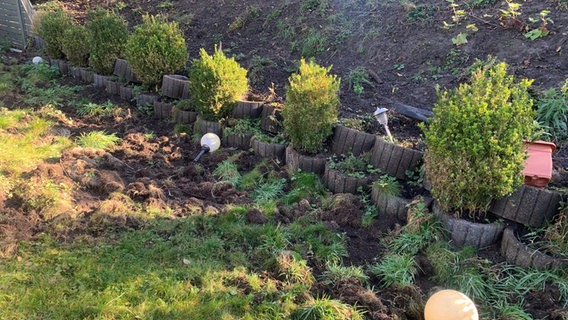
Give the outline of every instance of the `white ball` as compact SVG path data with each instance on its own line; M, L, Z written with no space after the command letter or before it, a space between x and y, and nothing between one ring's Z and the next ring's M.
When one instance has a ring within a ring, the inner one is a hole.
M454 290L442 290L437 292L429 298L425 306L424 316L426 320L478 320L479 318L478 312L472 300L462 293Z
M37 56L32 59L33 64L37 64L36 65L43 62L44 61L41 57Z

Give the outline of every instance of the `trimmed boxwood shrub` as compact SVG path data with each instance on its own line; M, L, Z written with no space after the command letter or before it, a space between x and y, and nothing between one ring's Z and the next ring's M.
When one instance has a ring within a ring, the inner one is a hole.
M227 58L224 53L216 48L213 55L208 55L206 51L202 48L200 51L200 58L193 61L189 76L190 80L189 89L191 93L194 106L204 119L211 120L216 120L230 116L234 107L239 99L243 97L248 90L248 86L247 71L243 68L232 58Z
M38 35L44 40L46 53L52 58L57 59L62 59L66 57L63 51L63 46L64 32L73 24L71 19L62 9L56 9L58 10L41 13L37 28Z
M80 25L71 25L66 31L65 29L63 36L62 49L64 53L67 58L73 65L81 67L86 67L88 64L89 51L88 38L88 33L85 27Z
M473 215L484 212L489 206L492 199L502 197L514 191L522 182L523 163L525 156L523 149L523 139L531 136L534 126L533 102L527 90L533 81L525 79L516 84L512 76L507 76L507 65L503 62L490 67L477 69L472 75L471 83L462 84L455 89L438 93L438 100L433 110L434 115L428 126L422 125L427 149L424 158L424 165L428 180L432 185L432 193L442 209L456 209L461 212L466 211Z
M89 65L93 68L95 72L104 75L111 75L113 71L115 60L123 57L125 45L128 38L128 33L125 22L122 18L113 12L98 9L88 13L86 27L89 34L89 44L91 53L89 59Z
M333 125L337 122L339 103L339 94L340 80L334 75L327 74L332 67L324 68L312 61L308 63L302 58L299 68L299 72L290 76L286 92L286 99L282 113L284 121L284 128L290 139L291 144L296 150L311 153L316 153L323 150L324 142L332 133Z
M188 58L188 54L186 49L184 36L177 23L173 22L169 23L165 22L161 16L156 17L147 15L143 19L143 24L136 26L134 32L129 36L126 48L126 57L137 79L149 87L157 87L161 82L163 76L167 74L171 74L184 68Z

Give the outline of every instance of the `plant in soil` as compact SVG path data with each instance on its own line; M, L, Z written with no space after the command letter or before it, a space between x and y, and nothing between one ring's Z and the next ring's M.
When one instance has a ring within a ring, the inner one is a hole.
M482 217L493 199L505 196L515 190L522 182L522 172L525 155L523 148L523 139L531 137L534 126L534 112L532 108L533 102L528 92L532 81L524 79L516 83L513 76L507 75L507 65L503 62L485 69L480 67L473 73L470 83L461 84L458 88L438 93L438 102L433 110L434 115L428 125L421 125L427 147L424 157L424 166L427 178L432 185L432 194L443 210L456 209L460 215L467 211L471 215Z
M536 119L543 128L550 136L552 140L557 143L562 141L568 138L568 80L560 90L553 88L546 90L539 95L536 100Z
M402 186L398 180L394 177L387 174L383 174L375 181L373 183L372 187L377 188L383 192L389 195L396 196L400 196L402 192Z
M45 41L45 50L50 57L56 59L64 59L66 56L63 50L64 36L65 31L72 26L72 21L65 11L60 8L53 11L40 12L36 27L38 35Z
M352 153L347 154L335 155L328 158L328 164L331 169L335 169L348 176L358 178L363 178L367 176L380 173L380 170L376 169L372 165L368 163L369 154L364 154L360 156L356 156Z
M88 43L88 39L89 35L87 30L84 26L72 24L64 31L62 41L62 50L66 57L74 66L81 67L85 67L88 65L88 61L90 50Z
M213 55L209 55L203 48L200 51L200 59L194 59L189 73L190 83L189 90L192 94L191 100L199 113L207 120L218 120L230 116L233 109L239 99L243 97L248 90L248 81L246 77L247 71L238 64L234 58L229 58L219 49L215 48Z
M89 45L90 49L89 64L95 72L104 75L111 75L114 69L114 64L116 60L124 56L125 46L128 39L128 33L125 21L122 17L110 11L99 9L88 12L86 25L89 35Z
M163 16L153 16L147 15L143 17L143 23L135 27L134 32L129 35L125 50L126 57L137 79L147 86L153 88L157 88L161 83L163 75L171 74L184 69L188 56L185 40L182 32L176 22L167 22Z
M530 230L520 238L528 244L530 247L550 255L564 259L568 259L568 206L562 201L558 214L555 218L554 222L547 226L546 227Z
M289 83L286 89L286 99L285 106L282 112L285 132L289 136L291 144L296 150L311 153L316 153L322 151L326 140L332 133L333 125L337 122L339 103L339 91L340 81L336 76L328 74L331 68L325 68L318 65L313 61L306 62L303 58L300 62L299 71L288 78Z
M243 119L228 119L225 127L223 132L225 136L232 135L237 135L242 137L248 134L252 134L257 136L261 133L260 124L260 119L255 119L245 118Z
M113 133L109 134L103 131L92 131L87 133L83 133L78 137L76 142L78 146L89 148L108 150L111 150L122 140Z

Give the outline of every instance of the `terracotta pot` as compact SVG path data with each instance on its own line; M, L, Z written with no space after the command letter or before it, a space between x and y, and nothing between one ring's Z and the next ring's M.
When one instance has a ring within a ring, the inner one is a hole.
M554 143L542 141L536 141L532 142L525 142L525 147L529 156L527 158L524 162L524 166L523 173L525 177L524 182L525 184L537 187L545 187L548 183L552 176L552 170L553 166L552 161L552 154L555 150L556 146Z
M568 260L550 256L539 251L530 248L517 239L514 230L510 228L506 228L503 234L501 245L501 254L506 258L507 262L516 265L527 268L534 268L540 270L544 270L556 268L564 268L568 267Z
M413 170L418 167L422 160L423 154L422 152L390 143L386 141L381 137L377 137L371 152L370 163L375 167L386 173L399 179L406 179L406 170Z
M375 143L376 139L375 135L363 132L340 125L339 125L334 128L334 133L332 139L332 152L336 154L343 154L352 153L356 155L366 152L372 149Z

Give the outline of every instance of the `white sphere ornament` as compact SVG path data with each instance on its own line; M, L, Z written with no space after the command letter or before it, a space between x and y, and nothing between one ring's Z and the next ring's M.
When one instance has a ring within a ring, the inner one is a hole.
M424 316L426 320L479 320L478 312L473 301L464 294L458 291L448 289L439 291L432 295L428 300L425 306Z
M44 61L43 58L42 58L38 56L37 56L32 59L32 63L37 65L38 64L42 63Z
M201 146L205 146L209 147L209 152L213 152L220 148L221 143L220 139L216 134L212 133L206 133L201 139Z

